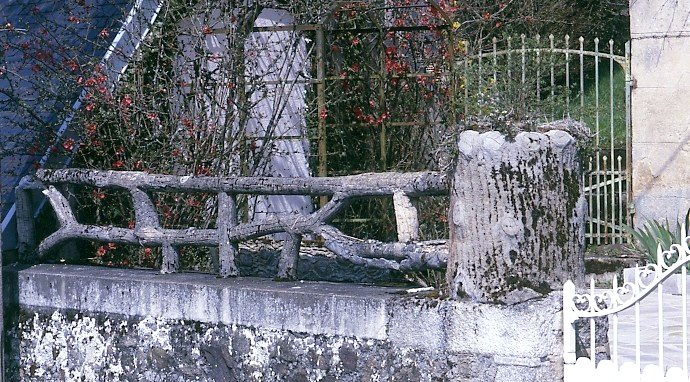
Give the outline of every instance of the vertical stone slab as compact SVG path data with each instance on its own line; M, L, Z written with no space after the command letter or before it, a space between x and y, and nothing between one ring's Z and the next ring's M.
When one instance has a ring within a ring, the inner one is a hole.
M567 279L582 280L584 268L584 222L586 210L578 152L574 138L566 132L553 130L546 133L524 132L509 140L499 132L479 133L475 131L463 131L458 138L458 158L453 175L450 198L450 240L447 279L452 299L467 296L476 301L494 303L517 303L561 288Z
M690 60L690 3L686 1L646 0L630 0L631 33L632 107L632 155L633 197L635 209L635 223L639 224L648 219L674 219L684 215L690 206L690 147Z

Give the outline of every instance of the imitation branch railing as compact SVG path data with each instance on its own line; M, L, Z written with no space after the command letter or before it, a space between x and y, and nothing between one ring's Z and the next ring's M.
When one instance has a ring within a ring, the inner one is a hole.
M161 273L177 272L179 265L178 245L217 246L219 250L219 274L225 277L239 275L235 260L238 253L238 243L263 236L284 232L288 235L283 244L278 267L278 278L290 279L294 277L303 235L312 234L322 237L325 247L338 256L358 264L396 270L410 270L445 267L447 253L423 242L416 242L418 225L417 211L412 199L417 197L448 194L448 183L445 175L437 172L393 173L371 173L356 175L324 178L234 177L207 177L152 174L141 172L66 169L62 170L38 170L35 177L26 177L17 189L17 218L20 252L34 255L41 259L66 240L77 239L154 247L160 246L163 250ZM102 188L127 190L132 197L135 219L134 228L82 224L78 222L68 200L58 188L63 185L82 185ZM393 196L398 232L398 242L387 243L373 240L364 240L349 236L329 224L348 204L353 198ZM170 229L161 227L156 208L151 199L150 192L216 193L218 212L216 229ZM287 213L268 215L263 219L243 223L238 221L237 194L268 195L296 195L329 196L331 200L311 214ZM30 190L41 190L54 209L59 228L37 245L31 203Z

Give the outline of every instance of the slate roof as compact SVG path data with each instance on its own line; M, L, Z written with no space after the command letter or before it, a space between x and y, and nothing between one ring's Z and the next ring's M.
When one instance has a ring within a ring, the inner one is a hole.
M49 149L54 137L48 131L60 134L67 128L71 109L80 107L78 100L81 89L72 81L64 81L63 76L52 74L90 61L105 62L115 75L111 80L116 81L160 8L156 0L142 0L135 9L135 0L70 0L56 1L34 0L3 0L0 4L0 150L2 154L0 165L0 178L2 209L3 249L12 249L15 245L12 217L13 213L14 189L23 175L30 173L35 166L49 162L68 162L70 158L51 155ZM141 16L144 22L135 22Z

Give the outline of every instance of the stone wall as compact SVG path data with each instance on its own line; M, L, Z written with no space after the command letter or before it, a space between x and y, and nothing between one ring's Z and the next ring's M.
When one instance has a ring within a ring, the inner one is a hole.
M677 216L682 215L690 208L690 158L690 70L690 56L687 52L690 48L690 2L674 0L630 0L631 33L631 65L633 80L632 89L633 189L636 223L641 223L648 219L670 218L675 220Z
M545 297L513 305L493 305L404 293L403 288L317 282L278 282L253 278L221 279L202 274L181 274L159 275L152 271L123 270L61 265L40 265L6 273L6 300L14 300L15 324L11 333L11 380L34 381L54 380L163 381L457 381L562 381L562 344L561 293L555 292Z

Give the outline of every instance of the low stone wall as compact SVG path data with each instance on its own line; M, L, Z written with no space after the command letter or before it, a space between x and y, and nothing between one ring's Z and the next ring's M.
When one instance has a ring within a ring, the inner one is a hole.
M274 282L268 279L246 278L224 279L202 274L180 274L160 275L153 271L124 270L62 265L40 265L21 270L5 270L8 287L5 301L14 299L15 327L10 331L12 380L203 381L550 381L562 380L562 345L561 294L557 291L545 297L510 306L485 304L403 294L401 288L315 282Z

